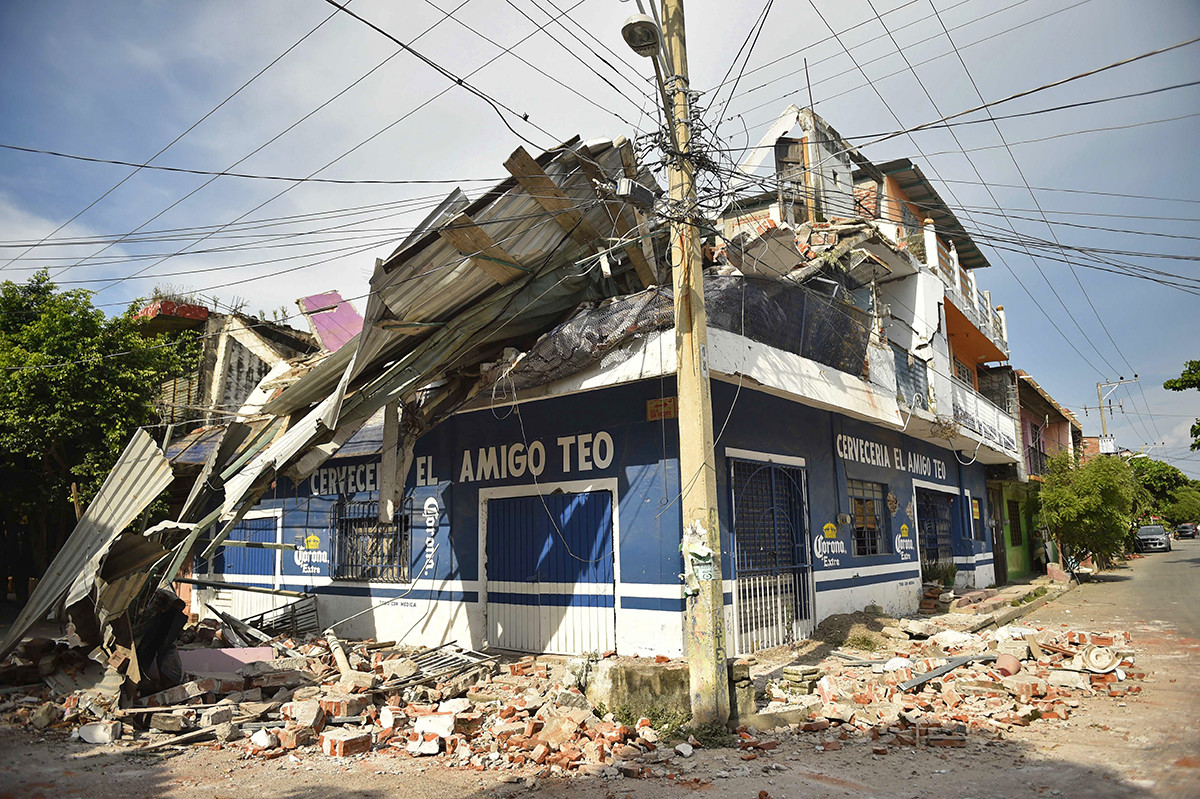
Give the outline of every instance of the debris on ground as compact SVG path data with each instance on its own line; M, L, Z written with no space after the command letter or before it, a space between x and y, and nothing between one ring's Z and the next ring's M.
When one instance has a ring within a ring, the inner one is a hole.
M897 626L907 637L887 636L885 647L861 654L838 649L815 664L782 666L779 677L768 682L765 715L800 711L802 732L834 730L869 736L881 749L891 745L962 746L969 731L997 736L1016 727L1042 721L1066 721L1084 694L1119 698L1142 691L1137 681L1146 676L1137 671L1128 633L1119 630L1098 632L1013 626L975 633L940 628L929 621L900 619Z
M75 638L25 640L1 666L0 722L136 753L191 746L236 747L246 759L270 760L300 751L336 759L388 756L435 759L451 768L512 770L522 778L585 775L613 778L668 778L695 788L707 783L692 773L694 752L705 745L693 735L679 741L679 726L657 730L649 718L622 718L591 704L580 688L586 662L534 656L506 660L449 644L431 648L405 647L391 641L343 641L330 632L302 632L295 626L267 631L221 612L216 619L195 619L155 644L161 656L141 658L159 667L147 678L127 673L134 659L100 658ZM1014 727L1065 722L1086 694L1121 698L1142 691L1128 633L1119 630L1095 632L1009 625L982 631L960 623L970 616L952 612L943 616L894 619L877 614L853 614L823 623L823 655L772 663L760 716L786 720L761 731L750 723L705 744L736 747L737 769L771 756L782 740L809 743L817 754L859 744L881 758L897 747L967 747L968 734L995 740ZM739 689L753 690L750 659L739 660L730 675Z

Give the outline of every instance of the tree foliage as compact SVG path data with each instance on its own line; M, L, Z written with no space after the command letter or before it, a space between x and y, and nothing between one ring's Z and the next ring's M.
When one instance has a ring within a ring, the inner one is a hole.
M1200 390L1200 360L1191 360L1186 362L1180 377L1167 380L1163 384L1166 389L1176 391L1183 391L1189 389ZM1200 417L1191 428L1190 432L1194 439L1191 445L1191 450L1200 450Z
M1137 517L1150 513L1161 514L1166 505L1172 501L1172 495L1176 490L1190 485L1191 481L1183 472L1176 467L1166 463L1152 459L1139 457L1129 461L1130 465L1141 487L1145 489L1146 495L1136 502Z
M1059 545L1069 552L1091 551L1103 562L1108 562L1123 551L1125 540L1131 525L1131 514L1138 483L1129 464L1116 457L1100 457L1080 466L1064 453L1051 459L1039 497L1043 517Z
M1200 491L1188 485L1188 487L1179 488L1172 492L1171 500L1163 509L1163 517L1174 525L1185 522L1200 522Z
M111 319L93 305L89 291L59 291L43 270L23 284L0 282L0 474L0 498L7 526L20 526L33 541L32 552L37 567L42 568L74 524L71 484L76 484L83 505L93 495L136 427L158 421L153 402L164 380L194 366L195 334L149 337L140 333L130 311Z

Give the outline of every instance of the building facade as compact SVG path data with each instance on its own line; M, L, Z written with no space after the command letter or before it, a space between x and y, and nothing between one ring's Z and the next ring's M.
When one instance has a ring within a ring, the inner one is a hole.
M877 605L893 615L917 611L924 579L948 580L963 589L995 583L996 506L989 498L988 469L1021 461L1017 418L987 395L989 364L1008 359L1005 316L976 285L973 270L988 264L914 164L897 162L876 169L817 117L795 109L793 123L775 132L777 192L741 203L724 215L705 275L723 575L729 652L746 653L804 638L824 617ZM355 617L340 628L348 635L539 652L684 655L684 611L687 600L679 495L692 478L679 472L671 289L644 281L642 290L585 303L563 322L554 321L477 374L491 377L467 402L412 439L398 512L384 523L389 464L405 443L392 444L379 414L298 480L279 474L211 557L197 559L194 571L206 580L316 594L323 623ZM199 589L193 601L245 615L287 598L241 592L232 586ZM802 177L809 163L826 165L815 183ZM331 386L337 374L318 365L312 372ZM407 329L405 318L388 318L388 330Z

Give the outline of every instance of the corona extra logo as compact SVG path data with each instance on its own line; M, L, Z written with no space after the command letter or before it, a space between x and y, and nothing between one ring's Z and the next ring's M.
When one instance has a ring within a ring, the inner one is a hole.
M820 535L814 537L814 550L817 556L822 558L831 555L841 554L843 555L847 553L846 547L843 541L835 539L827 539Z
M425 551L425 561L422 571L424 575L432 572L434 568L436 552L438 547L435 536L438 526L440 514L440 507L436 497L431 496L424 501L423 512L426 530Z

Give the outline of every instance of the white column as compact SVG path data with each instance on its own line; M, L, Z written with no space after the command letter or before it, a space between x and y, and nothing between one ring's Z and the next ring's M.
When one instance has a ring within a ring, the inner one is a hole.
M926 265L933 269L936 273L940 272L938 250L936 234L933 220L927 218L924 222L924 241L926 253Z

